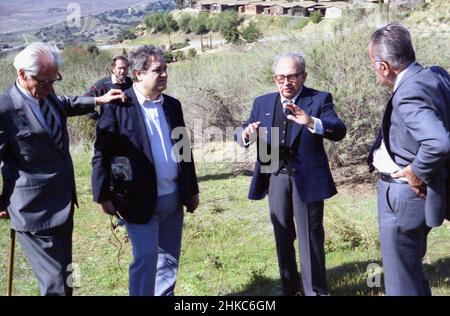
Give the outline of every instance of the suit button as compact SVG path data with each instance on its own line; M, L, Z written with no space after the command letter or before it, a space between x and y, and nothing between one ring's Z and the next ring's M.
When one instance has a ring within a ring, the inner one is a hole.
M289 153L292 154L293 154L293 150L290 150Z
M285 132L287 131L283 131L283 134L287 133Z
M294 168L291 170L294 172L296 172L296 169Z
M284 139L283 141L282 139L282 143L285 143Z

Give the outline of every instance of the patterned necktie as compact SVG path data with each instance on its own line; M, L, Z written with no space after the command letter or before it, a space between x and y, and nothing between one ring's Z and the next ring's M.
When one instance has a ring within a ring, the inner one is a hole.
M51 131L51 135L56 144L58 145L60 149L63 149L63 135L62 130L56 120L56 119L47 103L43 100L39 100L40 110L41 108L42 113L47 124Z
M283 102L283 113L286 118L289 114L292 114L292 112L285 107L285 105L290 103L293 104L295 103L293 101L289 99L285 99Z

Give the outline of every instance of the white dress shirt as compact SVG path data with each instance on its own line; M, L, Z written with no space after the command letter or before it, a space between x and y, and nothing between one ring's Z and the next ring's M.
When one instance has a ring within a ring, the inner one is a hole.
M162 106L164 101L163 95L160 95L158 99L153 101L147 98L133 85L133 88L138 100L141 110L143 114L155 168L157 181L157 195L160 196L169 194L175 192L177 189L178 165L172 153L173 146L169 124L168 123Z

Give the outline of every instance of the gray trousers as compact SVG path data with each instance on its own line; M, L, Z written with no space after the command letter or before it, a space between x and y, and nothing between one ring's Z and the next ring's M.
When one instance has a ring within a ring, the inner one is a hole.
M386 294L393 296L427 296L431 295L431 290L430 285L425 276L422 260L426 252L427 242L427 236L431 228L427 227L425 223L425 214L424 210L425 200L418 197L410 188L408 184L402 184L390 183L378 180L378 203L379 223L380 241L384 272L384 279Z
M71 272L72 254L73 212L63 225L53 228L37 232L23 232L17 231L17 236L25 255L30 263L31 267L39 282L40 292L42 296L72 296L72 290Z
M270 179L269 192L269 201L270 215L274 230L275 239L280 273L284 295L294 295L300 291L302 286L298 271L294 243L297 235L300 255L301 272L304 294L309 296L316 295L328 295L327 289L324 244L323 214L324 202L303 203L299 195L293 177L281 173L277 176L272 175Z

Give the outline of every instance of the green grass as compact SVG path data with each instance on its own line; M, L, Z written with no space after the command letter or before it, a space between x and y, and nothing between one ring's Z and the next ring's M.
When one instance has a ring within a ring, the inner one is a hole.
M201 194L201 205L196 212L185 216L181 260L176 291L177 295L280 295L281 291L273 234L268 212L267 200L249 201L246 197L251 177L242 174L238 175L235 168L229 164L209 164L198 161L197 165ZM327 270L331 295L381 295L381 289L366 287L367 264L380 262L378 241L375 191L372 184L340 187L340 193L326 202L325 215ZM73 153L80 207L75 214L73 261L78 267L79 280L76 284L74 295L128 295L128 265L131 259L130 243L126 239L126 233L122 227L116 233L123 247L118 264L118 250L111 242L118 244L109 229L109 220L92 201L90 182L90 152L78 149ZM449 259L450 226L444 225L430 232L428 252L425 259L426 269L436 295L450 295L450 267ZM17 247L14 280L14 295L35 295L39 293L36 280L18 244ZM0 294L4 294L9 232L8 222L0 221Z

